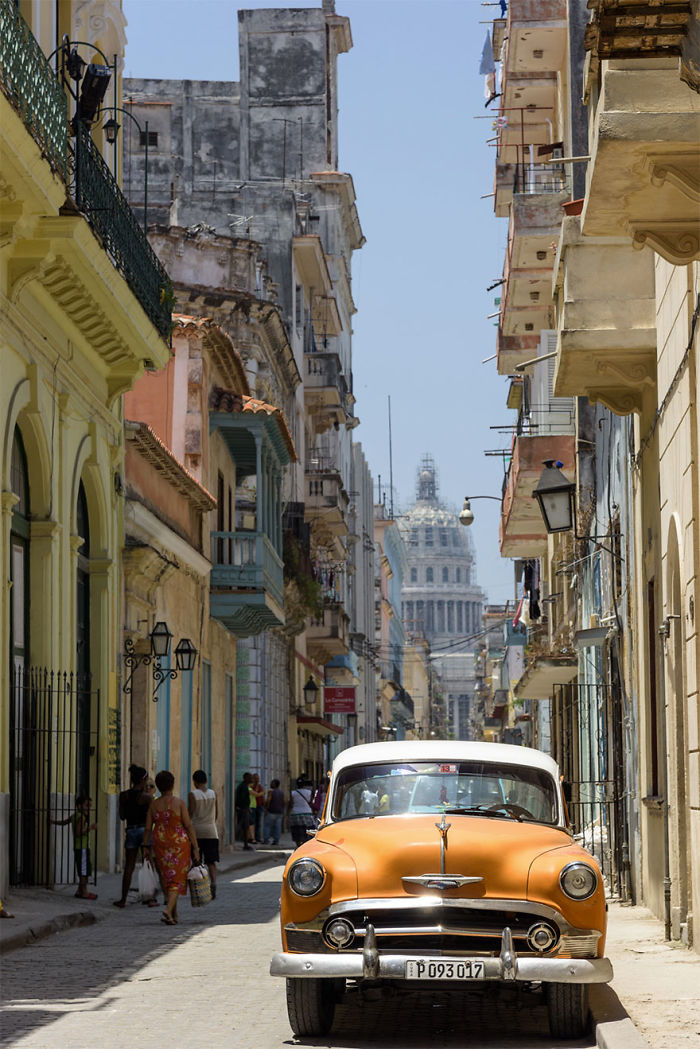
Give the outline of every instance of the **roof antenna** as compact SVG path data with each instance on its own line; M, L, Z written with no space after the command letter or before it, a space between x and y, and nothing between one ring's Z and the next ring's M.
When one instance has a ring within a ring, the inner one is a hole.
M390 516L393 521L394 514L393 491L394 491L393 480L393 466L392 443L391 414L391 399L389 394L388 396L388 418L389 440L389 454L390 476Z

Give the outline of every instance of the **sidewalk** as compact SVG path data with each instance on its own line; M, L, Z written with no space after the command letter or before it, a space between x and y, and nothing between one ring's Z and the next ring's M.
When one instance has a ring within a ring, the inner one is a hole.
M614 977L612 985L595 987L591 996L591 1005L596 1024L597 1045L603 1049L697 1049L700 1044L700 955L682 945L664 941L664 926L645 908L611 903L609 909L606 953L613 963Z
M598 985L591 988L591 1009L598 1049L697 1049L700 1044L700 956L682 946L665 943L663 925L645 909L612 903L609 909L607 952L615 969L612 985ZM102 921L116 913L111 903L120 895L121 874L98 875L98 900L89 902L74 898L75 886L65 886L53 891L38 889L16 889L6 902L7 910L15 915L14 919L0 921L0 953L11 951L68 928ZM284 835L280 847L258 847L253 853L238 849L222 854L221 873L254 868L271 862L284 863L293 849L291 837Z
M14 915L13 919L0 920L0 956L48 936L74 927L87 925L102 921L117 913L112 903L121 896L121 873L98 874L97 885L89 884L89 890L98 892L98 900L88 901L74 897L76 885L66 885L50 890L35 887L14 889L3 904L8 913ZM271 862L284 864L294 848L291 836L283 833L280 846L256 846L255 851L245 851L238 843L235 850L222 852L218 870L223 873L257 867ZM132 890L136 888L138 875L136 871L132 880ZM135 899L135 894L130 894L130 899Z

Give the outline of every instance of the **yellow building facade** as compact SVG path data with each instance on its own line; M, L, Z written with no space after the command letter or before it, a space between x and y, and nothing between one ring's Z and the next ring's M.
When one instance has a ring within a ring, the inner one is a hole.
M48 822L70 814L77 793L89 793L100 830L92 843L100 865L115 865L117 845L106 831L121 782L119 720L120 593L119 582L123 527L123 433L121 395L145 368L164 367L169 355L169 284L99 150L105 145L91 106L119 98L120 63L125 49L124 20L119 2L103 3L93 32L90 3L16 4L3 0L0 4L0 331L0 440L2 503L0 540L4 581L0 611L0 639L5 655L0 662L0 885L73 880L68 831ZM93 61L111 85L105 100L90 97L86 70ZM73 52L82 60L80 81L66 73Z

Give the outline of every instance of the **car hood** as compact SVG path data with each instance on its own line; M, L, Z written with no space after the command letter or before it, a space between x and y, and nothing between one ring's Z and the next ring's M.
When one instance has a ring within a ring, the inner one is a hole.
M450 891L450 898L527 898L528 871L535 858L548 851L570 845L572 838L562 829L512 820L449 814L445 819L450 825L446 835L445 872L483 879ZM402 878L441 873L441 835L437 828L439 820L436 814L411 816L384 816L371 819L358 819L327 825L317 832L316 841L341 849L353 859L357 872L358 896L364 898L418 895L432 890L414 883L406 882Z

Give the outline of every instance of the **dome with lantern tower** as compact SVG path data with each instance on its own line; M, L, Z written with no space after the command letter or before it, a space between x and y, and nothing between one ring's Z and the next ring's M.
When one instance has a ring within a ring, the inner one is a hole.
M427 454L422 457L417 473L416 503L401 517L399 523L406 547L407 562L402 593L402 610L407 637L425 637L431 649L431 660L440 674L452 721L452 731L457 738L468 738L474 685L474 655L482 629L482 618L485 596L476 582L476 558L471 536L460 523L456 512L440 502L438 472L433 457Z

